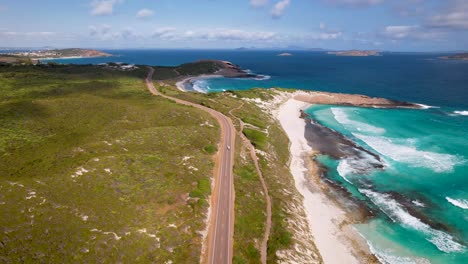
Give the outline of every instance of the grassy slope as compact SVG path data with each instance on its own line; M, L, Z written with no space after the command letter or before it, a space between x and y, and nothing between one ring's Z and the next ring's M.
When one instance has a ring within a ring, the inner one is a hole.
M198 232L204 228L203 218L207 207L205 199L209 193L209 180L213 164L208 149L218 141L218 128L215 121L206 113L148 95L142 80L145 70L128 73L113 72L87 66L64 66L46 69L26 67L0 67L0 232L0 263L32 262L65 263L77 262L88 263L143 263L148 262L163 263L169 259L177 263L194 263L199 260L201 239ZM200 125L207 122L213 126Z
M277 253L283 251L297 256L301 260L301 254L307 254L320 263L320 258L317 254L312 241L300 241L293 238L293 233L301 234L300 225L296 225L295 221L302 221L303 225L305 220L302 210L296 208L301 208L301 197L295 188L294 181L288 167L289 157L289 140L279 124L253 103L246 102L239 98L260 98L264 100L271 98L272 93L267 90L259 90L237 91L230 93L201 94L195 93L183 93L172 87L160 86L159 90L167 94L204 105L222 112L233 118L235 125L240 128L235 118L239 118L250 125L243 132L259 150L264 151L267 155L258 155L262 172L266 180L272 200L272 228L268 245L268 263L277 263L279 259ZM242 151L242 146L237 146L235 169L235 189L236 193L235 210L234 251L234 263L260 263L260 256L259 249L265 226L265 202L259 178L247 153ZM244 102L244 106L232 113L236 116L230 116L230 110L236 108ZM299 253L296 249L305 250ZM238 145L242 141L237 138ZM266 129L269 135L262 131Z

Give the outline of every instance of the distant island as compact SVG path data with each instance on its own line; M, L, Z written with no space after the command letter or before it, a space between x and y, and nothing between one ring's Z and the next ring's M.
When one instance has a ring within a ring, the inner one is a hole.
M289 56L293 56L293 54L289 53L281 53L276 56L278 56L282 57Z
M455 60L468 60L468 53L460 53L456 54L448 56L441 57L442 59Z
M358 57L373 56L381 56L380 52L379 51L371 50L350 50L348 51L344 51L328 52L328 54L332 54L338 56L354 56Z

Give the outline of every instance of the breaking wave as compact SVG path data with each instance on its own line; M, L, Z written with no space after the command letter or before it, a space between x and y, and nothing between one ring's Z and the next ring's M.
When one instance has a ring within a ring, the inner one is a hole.
M399 203L386 194L379 193L365 189L359 189L360 192L365 195L375 204L391 219L395 222L399 223L406 227L422 232L427 240L433 244L441 251L446 253L457 252L462 252L465 250L465 246L453 240L452 236L444 232L432 228L407 212Z
M388 250L384 250L380 251L378 250L368 242L367 245L368 243L369 248L373 254L377 257L380 262L386 264L428 264L432 263L429 260L422 258L405 257L392 254L393 253Z
M468 116L468 111L454 111L453 113L456 115L467 116Z
M243 70L248 74L251 74L257 76L252 78L255 80L261 81L263 80L267 80L271 79L271 76L267 75L259 74L254 73L252 70L248 69L245 69L247 70Z
M352 133L355 137L365 142L369 146L378 152L398 162L405 163L413 167L423 167L428 168L438 173L445 172L451 172L455 166L463 162L456 156L452 155L419 150L414 147L414 140L405 139L401 144L394 143L402 140L400 139L395 139L378 136L368 136L356 133Z
M195 91L203 93L207 93L210 89L210 87L208 81L205 79L198 79L194 81L193 81L192 85L192 89Z
M381 134L385 133L386 130L383 128L373 126L365 123L350 119L345 109L339 108L331 108L331 110L334 116L335 120L341 124L346 128L350 130L357 130L357 131L370 133L377 134Z
M455 199L448 197L446 197L446 200L451 203L451 204L455 206L463 209L468 210L468 200L462 199Z
M427 105L421 104L415 104L421 107L423 109L440 108L441 107Z

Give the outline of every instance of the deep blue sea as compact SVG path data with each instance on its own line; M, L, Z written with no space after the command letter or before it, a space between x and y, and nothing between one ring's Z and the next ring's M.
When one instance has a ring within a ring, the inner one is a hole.
M382 157L383 168L364 172L356 168L365 167L366 160L344 159L337 160L327 156L320 156L319 161L328 168L328 177L344 186L355 197L364 201L379 212L378 217L356 227L383 263L468 263L468 61L451 61L437 58L446 54L386 53L378 57L340 57L319 52L290 51L294 56L286 57L275 56L283 51L237 51L109 50L108 52L119 56L107 58L56 60L63 63L82 63L121 62L156 65L175 65L201 59L217 59L228 60L265 77L256 80L218 78L196 81L195 88L200 91L209 92L238 89L281 87L347 93L356 93L418 103L433 107L420 110L398 109L369 109L323 105L310 107L307 112L321 124L341 133L357 144Z

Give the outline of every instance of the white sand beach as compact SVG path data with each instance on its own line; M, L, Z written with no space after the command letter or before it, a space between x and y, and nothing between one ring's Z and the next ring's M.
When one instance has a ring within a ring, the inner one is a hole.
M323 259L324 263L337 264L348 263L361 263L360 258L353 248L349 239L350 235L358 240L359 234L353 228L346 228L346 232L338 226L347 218L345 212L335 204L323 193L317 188L313 192L306 184L314 184L306 181L307 170L304 158L307 158L312 151L304 136L305 128L305 120L300 118L300 110L306 109L310 104L293 99L292 93L288 95L289 99L279 107L275 113L276 117L280 122L291 142L290 148L291 158L290 169L295 181L296 187L304 198L304 207L307 214L310 229L317 247ZM364 249L364 252L369 250Z

